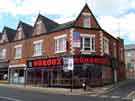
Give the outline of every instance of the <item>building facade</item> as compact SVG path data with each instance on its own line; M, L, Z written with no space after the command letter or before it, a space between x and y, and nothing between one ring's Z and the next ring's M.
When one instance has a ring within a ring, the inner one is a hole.
M126 79L125 70L124 45L123 40L119 38L115 38L107 32L101 28L97 21L95 17L89 8L87 4L86 4L78 16L75 20L63 24L59 24L56 22L39 14L35 23L33 27L23 22L19 22L19 23L11 43L8 39L6 44L4 41L0 46L0 50L7 46L6 50L8 57L8 72L9 82L12 83L32 85L53 86L70 87L72 84L76 87L80 87L83 82L90 86L99 86L116 82ZM6 33L2 33L1 40L3 40L4 35L8 37Z
M135 57L134 59L135 55L135 45L133 44L129 45L125 45L125 51L126 63L127 77L131 79L135 79Z

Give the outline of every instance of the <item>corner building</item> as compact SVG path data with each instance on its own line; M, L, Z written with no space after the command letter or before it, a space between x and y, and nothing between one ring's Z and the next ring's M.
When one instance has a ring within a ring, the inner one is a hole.
M124 48L124 44L123 40L119 38L115 38L107 32L101 28L97 21L95 17L92 13L87 4L86 4L78 16L75 20L63 24L59 24L56 22L39 14L35 23L33 27L23 22L20 22L16 30L15 36L10 44L11 49L6 51L10 53L8 73L10 83L32 85L46 86L65 87L69 87L72 85L75 87L81 87L84 81L88 86L101 86L106 84L110 84L116 82L118 82L125 79L125 67Z

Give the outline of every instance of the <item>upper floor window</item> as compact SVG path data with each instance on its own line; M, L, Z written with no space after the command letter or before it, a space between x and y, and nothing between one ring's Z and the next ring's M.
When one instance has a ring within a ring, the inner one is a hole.
M15 48L15 59L19 59L22 58L22 45L16 45Z
M1 42L2 43L7 40L7 37L5 32L2 36L0 43Z
M19 28L18 29L18 40L22 39L22 27L21 27Z
M92 27L91 26L90 17L89 15L84 15L83 23L83 27L88 28Z
M36 34L41 34L42 26L42 20L38 20L40 21L37 21L36 26Z
M58 36L54 38L55 40L55 52L58 53L62 52L66 52L66 45L67 47L66 42L66 35L61 35L63 36Z
M89 51L94 52L95 50L95 35L81 35L81 50L84 51Z
M42 46L43 40L37 40L39 41L34 41L33 44L34 51L33 56L41 56L43 53L42 49L43 50L42 48L44 47Z
M109 39L106 37L104 37L103 40L103 49L105 54L109 54Z
M5 59L6 57L6 49L4 48L5 49L0 49L0 59Z

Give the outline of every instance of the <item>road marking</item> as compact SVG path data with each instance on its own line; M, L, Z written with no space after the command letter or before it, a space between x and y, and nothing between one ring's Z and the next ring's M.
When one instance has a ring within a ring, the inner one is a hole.
M120 96L109 96L112 98L120 98Z
M93 94L89 96L95 97L98 95L95 94Z
M106 95L101 95L103 96L99 96L105 98L110 97Z
M12 101L24 101L22 100L16 99L7 97L0 96L0 98Z

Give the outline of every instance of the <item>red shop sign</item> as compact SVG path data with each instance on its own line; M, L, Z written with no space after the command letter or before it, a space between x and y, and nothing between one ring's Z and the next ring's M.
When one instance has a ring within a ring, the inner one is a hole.
M62 63L61 59L49 59L45 60L41 59L42 60L33 60L32 62L32 66L36 67L40 67L49 66L61 65Z
M111 64L110 61L105 58L81 58L83 57L77 58L78 57L74 58L74 63L76 64L87 63L92 64L96 64L109 65Z

